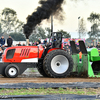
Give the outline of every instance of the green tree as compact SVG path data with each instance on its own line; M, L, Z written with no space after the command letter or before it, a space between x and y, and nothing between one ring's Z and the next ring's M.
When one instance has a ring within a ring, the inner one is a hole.
M46 34L47 38L50 38L51 36L51 29L48 27L46 27L45 30L46 30Z
M9 35L16 41L25 41L26 40L24 34L20 33L10 33Z
M38 34L36 29L36 27L34 31L33 29L33 33L29 36L29 40L33 42L34 42L38 40L38 35L36 34Z
M29 40L30 41L34 42L38 40L37 35L33 33L33 34L30 35Z
M85 23L83 18L82 18L79 23L79 30L78 31L80 35L80 39L81 37L86 35L86 28Z
M97 24L93 24L91 27L91 35L93 38L97 37L98 33L98 25Z
M59 30L57 31L62 33L62 38L71 38L71 37L70 33L67 32L63 30Z
M46 33L45 31L42 27L38 27L37 29L38 35L37 33L38 37L39 38L45 39L46 37Z
M90 37L92 38L87 38L85 41L86 46L91 46L91 42L92 44L95 39L95 38Z
M9 33L13 31L13 32L17 33L15 32L21 32L22 30L21 31L23 23L24 22L22 22L17 19L17 15L16 11L12 10L14 9L8 8L4 8L6 9L3 9L1 16L2 14L1 19L1 20L3 32Z
M33 33L30 35L29 40L33 42L37 41L39 38L43 39L47 38L46 35L46 34L45 30L41 27L36 27L34 31L33 29Z
M90 37L95 37L96 38L97 37L98 39L99 33L98 35L99 30L98 32L98 27L100 23L100 14L97 14L92 12L88 18L86 19L92 23L91 29L92 30L88 32L89 37L92 38Z
M87 34L89 35L89 38L91 38L93 34L90 30Z
M2 31L1 22L0 25L0 38L2 35Z
M100 19L100 14L97 14L92 12L88 18L86 19L89 21L94 24L94 23L98 23Z

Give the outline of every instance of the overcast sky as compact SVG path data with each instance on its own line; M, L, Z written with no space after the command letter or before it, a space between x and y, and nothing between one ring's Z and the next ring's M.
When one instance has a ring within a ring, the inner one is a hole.
M73 1L71 0L65 0L68 2L62 7L64 7L65 17L64 23L63 21L61 24L61 22L54 20L54 31L63 29L64 30L70 33L73 39L74 38L78 38L78 30L77 32L78 26L78 17L84 18L86 25L87 31L89 31L91 26L91 23L87 21L87 16L88 18L91 12L98 13L100 13L100 0L76 0L78 2L73 2L74 0ZM26 22L26 17L32 13L33 12L34 12L37 7L38 5L39 7L38 2L40 0L0 0L0 14L2 10L6 7L8 7L14 9L17 13L17 17L22 21ZM46 21L43 21L41 26L44 28L48 26L49 27L50 27L50 23ZM87 37L86 35L85 39Z

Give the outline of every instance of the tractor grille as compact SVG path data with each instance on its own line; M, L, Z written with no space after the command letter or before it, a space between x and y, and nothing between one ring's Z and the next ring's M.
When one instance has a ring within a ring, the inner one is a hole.
M7 51L6 59L12 59L14 55L15 51L15 49L11 49Z
M22 49L20 55L20 57L29 56L30 49L26 48L27 49Z

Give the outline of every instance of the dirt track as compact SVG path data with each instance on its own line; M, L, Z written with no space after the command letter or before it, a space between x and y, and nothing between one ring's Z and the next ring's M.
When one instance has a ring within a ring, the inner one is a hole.
M34 78L12 78L14 79L10 78L0 78L0 84L3 83L27 83L25 82L31 83L29 82L36 83L42 83L46 82L57 83L64 83L77 82L100 82L100 79L90 79L86 78L88 79L82 78L59 78L61 79L55 78L46 78L40 77L42 78L38 77L36 78L32 77Z
M46 82L53 83L63 83L78 82L100 82L100 78L74 78L76 77L72 78L45 78L41 76L42 75L35 73L31 73L33 74L27 74L29 75L24 74L20 76L19 76L16 78L5 78L2 76L0 76L0 84L5 83L31 83L29 82L36 83L42 83Z
M35 68L35 72L25 71L26 72L16 78L6 78L1 75L0 76L0 84L5 83L31 83L29 82L36 83L42 83L46 82L53 83L63 83L78 82L100 82L100 78L75 78L77 77L71 78L46 78L40 75L36 69Z

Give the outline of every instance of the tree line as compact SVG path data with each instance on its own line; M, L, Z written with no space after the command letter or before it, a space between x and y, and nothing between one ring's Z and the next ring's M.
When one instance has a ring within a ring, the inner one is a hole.
M17 17L17 15L16 11L10 8L4 8L2 11L0 17L1 15L0 19L1 17L0 22L0 35L1 37L2 33L6 33L10 35L14 40L19 41L25 41L26 39L25 40L25 35L23 33L23 28L24 22L20 21ZM37 41L40 37L42 39L49 38L51 33L51 29L48 27L47 26L44 30L41 26L37 26L37 28L36 26L34 31L33 29L33 32L29 38L31 42L32 40L33 42ZM63 37L66 38L71 38L71 37L70 33L67 32L63 30L58 30L58 32L62 32L63 33Z
M0 16L0 35L1 37L2 33L6 33L10 35L11 35L12 38L17 41L25 41L26 39L25 40L25 35L23 33L23 26L25 23L21 21L17 18L17 12L14 10L10 8L4 8L1 13ZM86 28L84 19L82 17L80 20L78 32L80 33L81 38L87 33L88 34L90 39L92 38L96 38L100 36L100 32L99 28L100 24L100 14L94 13L92 12L88 18L87 19L90 23L91 21L91 31L87 32L86 32ZM48 27L47 26L44 30L41 26L38 26L34 28L36 29L32 31L34 32L30 35L30 38L29 36L30 41L36 41L40 38L45 39L45 38L49 38L51 33L51 29ZM62 32L63 34L63 38L71 38L71 37L70 33L63 30L58 30L58 32Z
M87 44L92 42L95 43L93 42L98 43L100 40L99 38L100 34L100 14L99 13L95 13L93 11L87 19L91 24L91 28L90 26L91 30L88 32L87 33L89 37L90 38L86 39Z
M92 26L91 24L91 31L88 32L88 34L90 37L90 38L94 37L93 38L100 36L100 32L99 28L100 24L100 14L94 13L93 12L89 15L91 16L86 19L90 22L91 22Z

